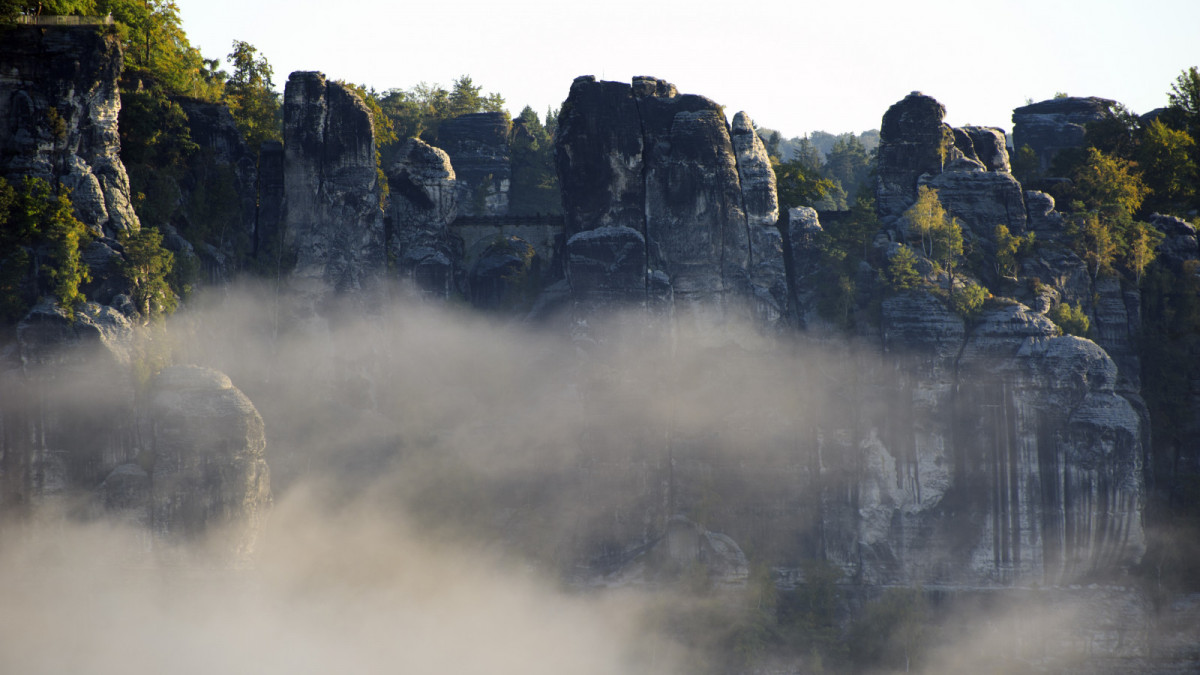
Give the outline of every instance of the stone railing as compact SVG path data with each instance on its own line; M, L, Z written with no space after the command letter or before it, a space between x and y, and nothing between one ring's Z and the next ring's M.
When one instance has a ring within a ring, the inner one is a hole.
M16 24L21 25L46 26L77 26L112 25L114 21L111 15L106 16L44 15L21 15L16 18Z

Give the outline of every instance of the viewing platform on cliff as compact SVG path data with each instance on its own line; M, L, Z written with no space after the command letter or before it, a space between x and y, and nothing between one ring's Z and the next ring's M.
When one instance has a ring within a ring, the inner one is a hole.
M16 17L15 22L18 25L45 26L84 26L113 25L114 21L111 15L103 16L52 15L21 15Z

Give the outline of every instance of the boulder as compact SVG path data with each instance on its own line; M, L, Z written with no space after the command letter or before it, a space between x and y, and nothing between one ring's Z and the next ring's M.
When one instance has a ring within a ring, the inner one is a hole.
M265 440L263 421L252 403L221 372L194 366L171 366L160 372L150 383L146 436L149 440L149 456L140 463L148 466L151 477L150 504L151 524L155 535L170 542L232 527L230 548L240 554L251 552L258 527L270 502L269 473L264 456Z

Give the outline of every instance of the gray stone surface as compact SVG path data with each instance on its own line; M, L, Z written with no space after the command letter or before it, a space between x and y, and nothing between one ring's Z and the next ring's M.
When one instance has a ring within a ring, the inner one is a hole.
M457 182L459 211L466 216L501 216L509 213L509 191L511 183L511 155L508 138L509 124L506 114L499 112L482 112L463 115L443 121L438 130L438 147L445 151L454 167Z
M233 528L230 548L240 555L252 551L258 526L270 501L269 472L264 458L265 440L263 421L251 401L219 371L192 366L171 366L160 372L150 384L146 434L149 442L149 457L142 462L149 465L151 478L150 503L151 524L155 534L167 540L178 540L227 527Z
M117 81L124 63L116 35L106 35L91 27L46 29L22 26L5 29L0 51L0 121L0 176L12 181L28 174L69 188L77 217L97 235L115 236L117 232L137 229L140 223L131 205L128 177L119 156L118 116L120 103ZM52 129L51 116L60 118L65 133L57 137Z
M564 107L556 140L556 153L568 235L568 274L574 294L591 302L617 287L632 291L641 285L643 297L669 298L674 311L704 315L759 316L769 323L779 321L786 313L786 281L782 275L782 240L770 227L778 208L772 187L775 178L747 116L736 117L732 133L718 104L701 96L681 94L669 83L649 77L636 77L631 85L597 81L591 76L576 78ZM620 261L644 265L642 282L623 272L619 283L600 283L596 273L611 257L608 248L591 263L582 245L593 240L576 238L580 233L605 228L609 234L624 233L620 251L633 244L633 232L646 240L641 262L623 253ZM571 264L585 264L587 272L572 273ZM598 294L584 284L597 284Z
M401 276L411 281L423 292L435 297L448 298L455 289L455 274L462 257L462 244L449 234L447 227L458 215L458 189L455 172L446 153L417 139L409 139L396 154L396 160L387 172L391 193L388 210L389 228L388 248Z
M878 153L878 176L876 186L876 206L883 226L894 227L905 210L915 202L919 179L924 175L932 176L940 173L945 165L963 154L954 146L954 134L951 128L942 121L946 112L944 106L934 99L919 92L913 92L890 108L883 116Z
M338 82L327 82L323 74L315 72L297 72L290 74L284 93L284 189L285 199L283 245L286 255L294 255L295 263L289 280L296 291L318 299L330 290L354 294L371 288L386 267L384 231L375 158L375 142L370 112L357 94Z
M1016 150L1028 144L1037 155L1042 173L1049 170L1057 153L1064 149L1083 146L1086 124L1102 120L1109 116L1114 101L1096 97L1067 97L1046 100L1014 109L1012 117L1013 125L1013 146Z

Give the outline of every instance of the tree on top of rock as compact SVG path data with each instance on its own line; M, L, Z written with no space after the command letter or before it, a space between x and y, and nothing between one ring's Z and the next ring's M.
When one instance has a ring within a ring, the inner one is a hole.
M942 266L948 276L947 292L951 293L953 289L953 273L963 253L963 239L961 226L957 219L948 214L941 203L936 190L923 185L919 187L917 201L905 212L904 217L909 226L909 234L917 237L925 255Z
M282 139L279 98L272 80L273 70L264 56L259 55L256 48L247 42L234 40L232 52L226 56L235 70L225 84L224 98L248 146L256 153L264 141Z

